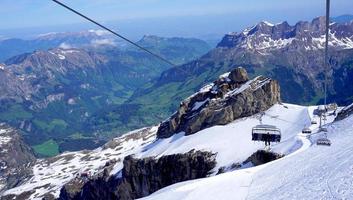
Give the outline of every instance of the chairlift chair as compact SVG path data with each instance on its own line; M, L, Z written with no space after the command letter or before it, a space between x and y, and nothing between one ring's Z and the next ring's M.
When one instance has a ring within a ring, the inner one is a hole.
M325 127L320 127L319 131L322 132L326 132L324 133L328 132L327 128Z
M313 124L317 124L317 121L313 120L312 119L311 124L315 125Z
M252 128L252 140L255 141L260 141L265 142L265 143L267 147L267 142L270 146L270 142L280 142L281 140L281 130L275 126L271 125L261 124Z
M331 141L329 139L325 138L321 138L317 140L316 144L320 146L331 146Z
M303 128L305 129L302 129L302 134L308 135L312 133L311 129L307 128Z
M328 56L328 47L329 31L329 27L330 7L330 0L326 0L326 28L325 33L326 31L325 50L325 89L324 87L325 93L325 98L324 100L325 106L319 106L318 110L320 111L320 121L322 116L323 118L323 120L326 121L326 114L328 110L327 103L327 82L328 84L327 77L327 72L329 67ZM320 122L320 127L319 131L324 132L325 137L319 138L316 143L317 145L326 146L331 146L331 142L327 137L327 129L326 127L322 127Z
M319 138L316 143L317 145L326 146L331 146L331 142L327 137L327 133L328 131L326 127L320 127L320 130L319 131L324 133L325 137Z

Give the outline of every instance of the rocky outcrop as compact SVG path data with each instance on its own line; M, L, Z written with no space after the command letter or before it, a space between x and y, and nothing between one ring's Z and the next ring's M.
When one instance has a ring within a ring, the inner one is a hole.
M335 119L337 121L344 119L349 116L353 114L353 103L348 106L344 108L340 111Z
M279 159L285 156L285 155L270 151L263 150L259 150L253 153L253 154L244 161L240 163L233 163L232 165L228 166L224 166L219 168L217 174L217 175L220 174L230 171L236 170L242 168L242 169L254 166L262 165L263 164Z
M249 162L251 162L252 165L256 166L264 164L278 159L284 157L284 155L269 151L262 150L258 150L249 157L243 164L245 164Z
M124 166L121 172L121 177L119 178L109 176L109 170L104 171L103 173L82 185L73 182L66 185L62 188L59 199L65 200L82 199L93 199L97 200L102 199L106 200L115 199L134 199L146 196L164 187L183 181L206 177L210 171L216 166L215 155L209 152L191 151L184 154L178 154L163 156L159 159L151 158L152 157L139 159L132 156L127 156L124 160Z
M184 132L189 135L206 128L216 125L224 125L239 118L250 116L259 112L266 110L276 103L280 101L280 89L277 81L260 76L253 79L254 80L249 80L246 70L243 68L236 68L228 74L223 75L217 80L211 84L204 87L197 93L183 101L181 103L178 111L167 120L162 122L157 133L158 138L167 138L178 132Z
M32 172L30 167L36 160L34 155L30 147L25 144L22 139L18 132L14 129L4 124L0 124L0 194L7 189L14 187L22 183Z

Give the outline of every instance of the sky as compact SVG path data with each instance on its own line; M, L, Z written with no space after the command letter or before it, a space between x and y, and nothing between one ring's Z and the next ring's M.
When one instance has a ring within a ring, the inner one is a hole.
M132 37L142 34L156 34L170 36L198 36L215 35L233 31L238 31L254 24L261 20L265 20L275 22L287 21L292 24L300 20L310 20L313 18L324 14L325 0L60 0L64 3L97 20L110 26L124 33L133 35ZM22 34L50 31L69 31L77 29L96 28L79 17L67 11L50 0L0 0L0 35ZM332 3L332 15L353 14L353 0L334 0Z

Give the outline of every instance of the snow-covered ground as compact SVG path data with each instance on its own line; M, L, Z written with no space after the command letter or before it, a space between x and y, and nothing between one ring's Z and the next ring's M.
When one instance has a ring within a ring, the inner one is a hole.
M275 125L282 130L282 143L272 144L272 151L287 155L280 159L257 167L247 166L215 176L220 167L229 167L235 163L241 163L257 150L265 148L263 143L251 141L251 128L259 124L259 115L240 119L226 125L208 128L188 136L181 133L165 139L156 139L156 127L147 130L138 137L131 133L116 139L102 148L87 152L86 151L65 153L51 160L39 160L33 169L34 175L27 183L6 192L6 194L17 194L37 188L31 199L38 199L49 190L55 196L59 196L59 189L78 174L90 170L93 174L100 171L107 161L113 159L117 161L111 174L118 174L122 167L122 159L126 156L132 154L140 158L152 156L157 158L161 156L187 152L194 149L216 152L217 165L210 176L206 178L175 184L160 190L144 199L289 199L301 199L325 197L329 199L334 196L343 195L348 198L353 195L347 188L353 186L353 155L353 146L349 148L349 144L353 139L353 118L332 124L334 116L327 117L329 136L334 144L330 147L319 147L315 145L315 139L321 136L317 133L319 124L310 124L313 120L319 122L317 116L313 115L314 107L308 107L289 104L277 104L267 110L262 118L263 124ZM312 139L300 133L304 127L310 128L314 133Z
M297 137L287 139L287 141L296 140L293 144L301 144L299 147L288 151L290 145L280 144L274 146L273 150L278 150L278 146L286 146L288 155L278 160L262 165L245 169L238 170L207 178L179 183L160 190L149 196L144 198L145 200L160 199L233 199L337 199L353 199L353 147L351 144L353 141L353 116L342 121L331 123L335 117L331 116L327 118L328 136L332 142L332 147L316 146L316 139L325 136L321 133L316 133L318 130L318 124L311 125L310 128L313 132L313 137L307 137L299 132ZM315 107L306 108L307 114L312 120L318 121L318 118L312 114ZM291 121L286 116L285 121ZM288 104L288 108L293 107ZM275 108L280 109L277 105Z
M215 169L216 170L220 167L229 166L235 163L240 163L244 161L253 153L259 149L263 148L265 144L258 142L253 142L251 139L251 128L259 124L259 121L255 115L254 117L242 118L224 126L216 126L202 130L192 135L184 136L184 133L180 133L166 139L159 140L145 147L143 152L136 156L143 157L151 156L162 157L160 156L180 153L184 153L193 149L198 150L204 150L218 153L217 154L217 165ZM275 125L282 130L282 143L272 145L273 150L279 153L287 154L289 151L293 151L301 146L301 141L296 138L297 134L306 126L309 126L311 121L306 107L287 104L285 105L281 105L277 104L268 110L261 120L265 124Z
M305 151L296 155L275 163L269 167L264 168L255 175L253 183L249 189L249 194L248 199L338 199L353 199L353 148L352 144L353 140L353 115L349 118L328 126L328 136L332 142L331 147L313 145ZM281 173L272 173L277 171L281 171Z

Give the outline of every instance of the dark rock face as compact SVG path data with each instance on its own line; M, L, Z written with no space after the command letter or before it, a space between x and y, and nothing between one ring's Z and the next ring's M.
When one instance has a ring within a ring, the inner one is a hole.
M115 199L134 199L146 196L164 187L183 181L206 177L210 171L216 166L215 155L209 152L193 151L187 152L189 153L164 156L158 159L150 158L137 159L132 156L127 156L124 160L124 166L121 178L110 177L107 170L97 177L82 185L73 182L66 185L62 188L59 199L65 200L68 199L95 199L97 200L102 199L106 200Z
M258 150L258 151L252 154L244 163L244 164L250 162L255 166L256 166L270 162L278 159L283 157L285 155L283 155L273 152L262 150Z
M247 72L244 68L239 68L241 67L234 69L236 70L231 71L229 75L229 79L236 83L240 83L238 84L244 83L249 80L249 78Z
M18 132L14 129L4 124L0 124L0 194L7 189L12 188L22 183L26 178L30 176L32 172L30 167L36 160L34 155L30 147L25 144L22 139Z
M221 174L227 171L231 171L242 168L246 167L246 168L251 164L250 166L256 166L264 164L281 158L285 156L285 155L270 151L260 150L259 150L255 152L249 157L244 161L240 163L233 163L232 165L228 166L224 166L219 168L217 174Z
M214 168L216 164L214 155L208 152L192 151L186 154L178 154L165 156L157 160L150 158L139 160L141 159L135 159L131 156L125 157L124 163L123 176L125 180L131 187L131 192L137 196L134 197L141 197L146 196L158 190L159 189L172 184L188 180L206 177L210 170Z
M214 82L208 89L203 88L197 93L188 98L182 102L178 111L167 120L161 123L157 133L158 138L166 138L171 136L176 133L183 131L188 135L209 127L216 125L224 125L236 119L249 116L268 109L276 103L280 101L280 89L277 81L262 77L258 77L250 81L244 68L238 68L232 71L231 71L228 77L222 77Z
M353 104L350 105L346 107L341 111L340 111L335 119L335 121L338 121L344 119L353 114Z

